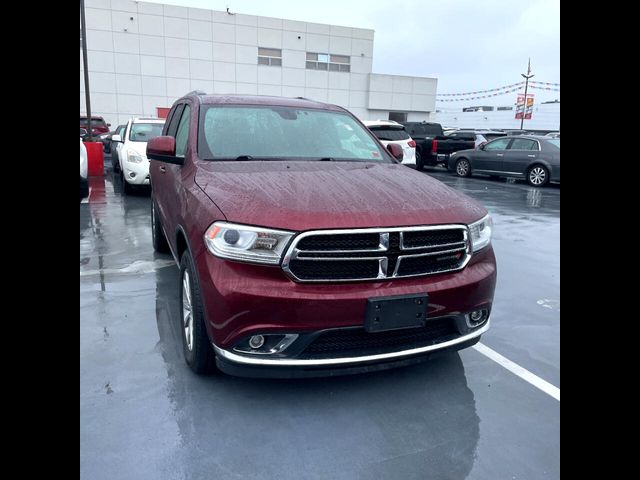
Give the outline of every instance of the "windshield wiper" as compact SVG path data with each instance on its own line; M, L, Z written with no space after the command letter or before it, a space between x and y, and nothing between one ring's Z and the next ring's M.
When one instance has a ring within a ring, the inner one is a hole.
M237 161L244 161L253 160L254 158L250 155L241 155L237 157L234 159Z
M322 157L324 158L319 158L318 161L338 161L335 158L331 157Z

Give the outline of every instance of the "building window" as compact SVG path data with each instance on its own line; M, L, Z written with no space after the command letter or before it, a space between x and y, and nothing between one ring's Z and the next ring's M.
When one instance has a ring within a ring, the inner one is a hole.
M507 106L503 107L497 107L497 110L500 111L504 111L513 110L513 107Z
M407 122L408 113L406 112L389 112L388 119L388 120L398 122L398 123Z
M350 72L350 56L322 53L306 52L306 68L308 69L329 71Z
M282 52L280 49L262 48L258 48L258 65L281 66L282 64Z

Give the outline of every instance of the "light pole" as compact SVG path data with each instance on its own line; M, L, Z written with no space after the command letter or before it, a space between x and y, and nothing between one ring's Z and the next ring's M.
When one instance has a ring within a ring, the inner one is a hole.
M89 82L89 78L87 57L86 34L86 28L85 13L84 0L80 0L81 18L81 26L83 59L84 73L84 80L86 104L87 118L88 123L87 127L88 133L88 139L91 143L93 140L91 122L91 108L90 103Z
M530 63L530 59L529 57L527 74L522 74L520 75L526 79L525 87L524 102L522 116L521 121L521 125L520 130L524 129L523 128L523 123L525 118L527 105L527 99L528 83L529 79L533 77L534 76L531 72Z

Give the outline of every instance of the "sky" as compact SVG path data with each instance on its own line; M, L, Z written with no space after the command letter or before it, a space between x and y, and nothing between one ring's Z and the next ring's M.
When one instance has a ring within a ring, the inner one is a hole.
M354 27L374 29L373 73L419 76L434 76L438 78L438 94L468 92L495 88L516 83L522 80L521 73L526 73L529 56L534 81L560 83L560 0L279 0L146 0L161 3L224 11L229 8L231 12ZM516 92L504 95L471 101L472 105L510 105L515 102ZM536 103L560 98L559 92L536 90L528 90L535 95ZM438 102L436 107L444 109L466 106L465 102Z

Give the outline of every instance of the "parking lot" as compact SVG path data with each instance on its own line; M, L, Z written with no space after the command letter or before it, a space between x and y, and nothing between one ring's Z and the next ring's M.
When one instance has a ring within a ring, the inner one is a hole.
M423 172L480 201L492 214L495 226L492 240L498 264L498 280L489 329L477 347L443 355L417 366L352 376L297 380L244 379L221 374L199 377L191 372L183 359L179 319L178 271L171 256L154 254L151 242L149 194L123 195L109 168L105 177L91 177L89 201L80 204L80 247L81 477L95 479L271 478L364 479L552 479L559 478L559 434L560 400L540 386L540 380L560 388L560 315L559 286L560 186L533 188L525 183L479 177L459 178L439 168Z

